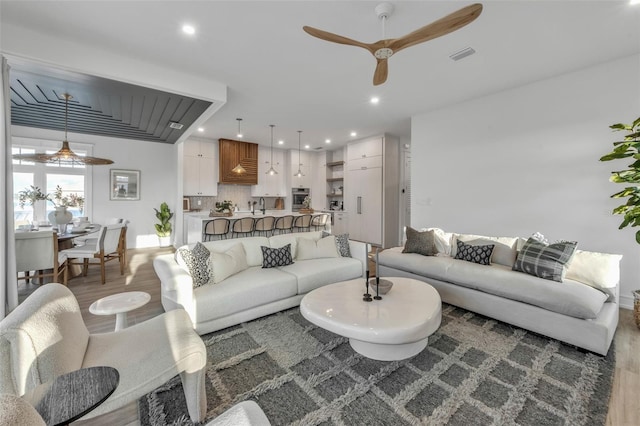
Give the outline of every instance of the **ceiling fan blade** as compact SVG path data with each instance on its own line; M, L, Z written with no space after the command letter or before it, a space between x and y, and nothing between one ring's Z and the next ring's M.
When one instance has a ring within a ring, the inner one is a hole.
M387 57L383 59L377 59L377 64L376 69L374 73L373 82L374 86L382 84L386 81L388 74L388 62Z
M320 39L340 44L356 46L364 48L368 50L373 54L372 48L369 44L365 43L335 34L307 26L303 26L303 30L309 34Z
M402 37L393 40L387 45L395 53L405 48L448 34L465 26L475 20L480 14L483 8L482 4L477 3L463 8L444 17L425 26Z

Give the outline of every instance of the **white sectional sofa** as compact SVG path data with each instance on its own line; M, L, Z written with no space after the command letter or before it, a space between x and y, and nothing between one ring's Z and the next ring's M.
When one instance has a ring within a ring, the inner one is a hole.
M318 241L321 237L322 232L303 232L264 237L253 237L212 241L202 243L211 253L223 253L242 245L246 258L246 268L217 283L210 283L194 288L193 281L188 269L181 260L180 249L193 248L195 244L181 247L173 254L162 255L154 258L154 268L161 281L161 300L165 311L181 308L185 309L191 318L196 332L203 334L221 329L299 305L303 295L320 286L364 276L367 258L367 247L364 243L348 241L351 257L326 257L322 254L310 259L308 250L304 261L299 258L297 249L299 239ZM280 248L290 243L294 264L271 268L262 268L263 254L261 247Z
M577 250L567 267L565 277L561 283L512 270L517 254L523 243L523 238L497 237L446 233L440 230L434 230L439 236L436 242L438 255L429 256L413 253L402 253L403 246L382 251L379 255L380 276L395 276L412 278L426 282L436 288L444 302L604 355L608 352L618 323L619 297L619 263L622 256ZM472 244L495 244L490 266L454 258L457 239Z

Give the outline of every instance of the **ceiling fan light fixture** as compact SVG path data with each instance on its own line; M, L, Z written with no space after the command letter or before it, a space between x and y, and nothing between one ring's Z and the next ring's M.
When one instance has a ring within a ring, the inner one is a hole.
M274 169L273 164L273 128L276 126L272 124L270 125L269 125L271 129L271 150L270 148L271 153L270 166L269 170L265 173L271 176L278 174L278 172Z
M62 142L62 147L54 154L39 153L14 155L12 158L16 160L22 160L42 163L57 164L61 166L104 165L114 164L112 160L102 158L77 155L70 149L67 135L68 131L68 103L72 96L66 92L64 95L65 103L65 116L64 139Z

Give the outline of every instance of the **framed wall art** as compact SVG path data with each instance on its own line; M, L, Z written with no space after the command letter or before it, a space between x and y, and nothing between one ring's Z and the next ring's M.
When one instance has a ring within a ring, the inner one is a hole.
M140 170L132 170L110 169L110 200L119 201L127 201L140 200Z

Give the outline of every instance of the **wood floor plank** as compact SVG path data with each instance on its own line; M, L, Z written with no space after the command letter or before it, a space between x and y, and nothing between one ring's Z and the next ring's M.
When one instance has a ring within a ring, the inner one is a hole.
M119 275L119 267L117 262L108 262L107 267L107 281L105 285L100 284L100 272L98 267L90 267L87 277L75 277L69 281L69 287L78 299L84 321L91 333L99 333L113 331L115 324L115 316L97 316L89 313L88 308L95 300L109 295L126 291L145 291L151 295L150 303L130 313L128 317L130 325L144 321L163 312L160 300L160 283L153 269L152 260L156 255L172 252L172 249L130 249L128 253L128 263L124 276ZM632 311L621 308L619 323L615 338L616 350L616 367L606 426L640 426L640 330L635 324ZM140 425L136 403L131 403L125 407L90 420L73 423L78 425L103 426L131 426ZM21 301L38 287L31 284L21 284L19 291ZM369 270L375 270L371 264Z

